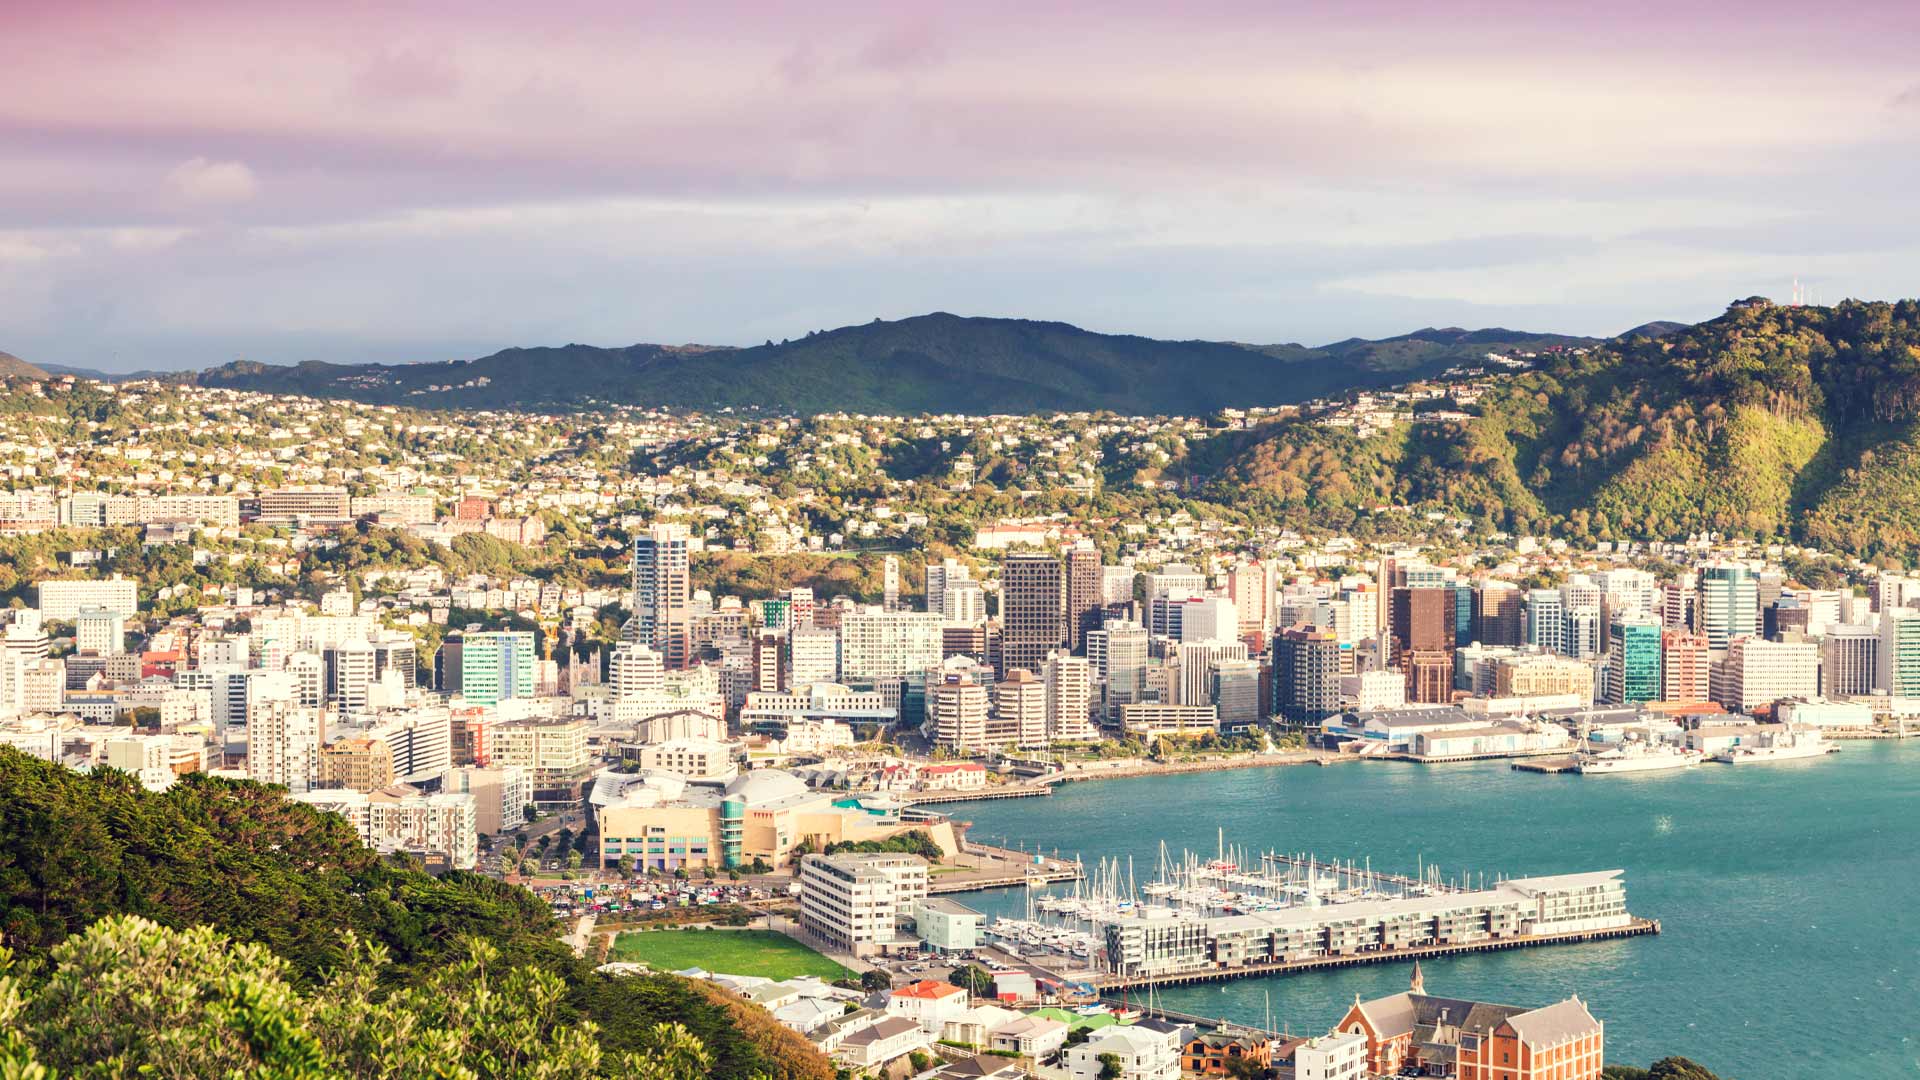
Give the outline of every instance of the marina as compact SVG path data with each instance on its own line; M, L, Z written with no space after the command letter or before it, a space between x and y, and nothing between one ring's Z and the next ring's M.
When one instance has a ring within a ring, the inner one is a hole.
M1920 845L1904 825L1920 792L1920 745L1908 739L1861 742L1808 768L1706 768L1616 776L1597 783L1544 784L1499 762L1434 769L1376 768L1292 770L1151 778L1111 785L1077 785L1045 803L1010 801L965 810L978 830L1090 853L1082 898L1093 888L1095 850L1124 868L1130 855L1142 884L1156 876L1160 845L1217 853L1221 826L1254 849L1305 850L1422 879L1421 868L1437 861L1463 884L1469 864L1548 874L1621 867L1637 914L1656 922L1658 932L1596 934L1543 947L1478 947L1430 953L1382 951L1314 964L1160 980L1152 999L1166 1009L1260 1027L1268 1013L1296 1033L1326 1029L1359 994L1369 999L1404 989L1411 960L1420 957L1429 984L1469 998L1547 1000L1577 994L1608 1020L1609 1060L1645 1062L1675 1053L1716 1064L1722 1074L1804 1080L1841 1076L1866 1080L1911 1076L1920 1058L1920 914L1909 901L1920 881ZM1819 984L1841 989L1765 1016L1774 1037L1808 1049L1788 1059L1771 1052L1743 1024L1713 1025L1708 1018L1752 1014L1757 989ZM962 898L990 917L1024 918L1029 890L1016 888ZM1049 969L1086 967L1056 953L1041 950L1030 960ZM1769 822L1761 862L1745 838L1761 820ZM1072 885L1030 890L1032 898L1073 895ZM1127 990L1100 979L1115 1001ZM1127 999L1140 1004L1140 982Z
M1040 964L1057 957L1054 974L1106 987L1258 976L1407 957L1585 941L1658 932L1658 923L1630 914L1621 870L1610 870L1529 878L1451 877L1424 863L1413 876L1375 872L1368 860L1325 860L1307 853L1254 852L1227 844L1221 829L1212 858L1160 848L1152 880L1139 885L1132 860L1104 859L1070 891L1037 896L1028 888L1023 916L996 918L983 932L1004 951Z

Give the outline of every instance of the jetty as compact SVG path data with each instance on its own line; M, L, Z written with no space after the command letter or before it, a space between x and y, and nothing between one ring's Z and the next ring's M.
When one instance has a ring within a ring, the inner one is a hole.
M1511 767L1515 770L1547 774L1563 774L1577 771L1577 758L1570 756L1542 758L1514 762Z
M1554 945L1574 944L1659 934L1662 926L1658 920L1636 919L1622 926L1593 929L1517 935L1461 943L1408 946L1347 954L1316 956L1294 960L1182 971L1151 975L1110 973L1094 976L1093 985L1104 994L1116 991L1222 981L1233 979L1277 976L1371 964L1403 962L1436 957Z

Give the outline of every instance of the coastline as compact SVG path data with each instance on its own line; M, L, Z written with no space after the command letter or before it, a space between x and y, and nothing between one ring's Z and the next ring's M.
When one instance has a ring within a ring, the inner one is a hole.
M1154 763L1136 759L1113 763L1107 768L1079 767L1043 778L1039 783L1047 785L1104 780L1127 779L1151 776L1223 771L1252 768L1339 764L1361 760L1356 756L1304 750L1270 754L1258 753L1205 761Z

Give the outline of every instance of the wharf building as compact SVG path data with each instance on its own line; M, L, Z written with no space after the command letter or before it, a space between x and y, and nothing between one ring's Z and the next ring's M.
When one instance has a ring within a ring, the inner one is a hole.
M1621 870L1511 879L1482 890L1440 891L1436 895L1303 906L1214 917L1166 907L1145 906L1104 926L1108 972L1124 979L1216 972L1330 957L1342 957L1430 946L1459 946L1537 936L1622 928L1631 924Z

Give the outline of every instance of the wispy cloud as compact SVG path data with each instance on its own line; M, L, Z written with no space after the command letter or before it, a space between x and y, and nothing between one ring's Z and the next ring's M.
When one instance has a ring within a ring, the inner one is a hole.
M1138 332L1281 338L1398 332L1409 318L1527 315L1571 330L1606 330L1638 296L1650 315L1696 315L1813 267L1857 295L1901 289L1897 257L1920 254L1920 237L1787 225L1845 190L1850 214L1883 222L1904 214L1920 131L1887 115L1920 104L1900 42L1920 33L1920 8L1858 0L1806 21L1801 4L1624 1L1604 12L1495 0L1459 8L1372 0L1340 6L1207 0L1177 8L1126 0L1105 7L992 0L963 8L859 2L825 8L737 2L673 9L590 1L562 17L509 2L346 4L328 10L201 0L174 5L0 5L10 76L36 93L0 95L0 319L11 351L80 364L103 341L122 353L145 338L183 364L210 341L289 341L276 326L357 357L347 343L575 338L745 341L853 318L947 306L1074 318Z

